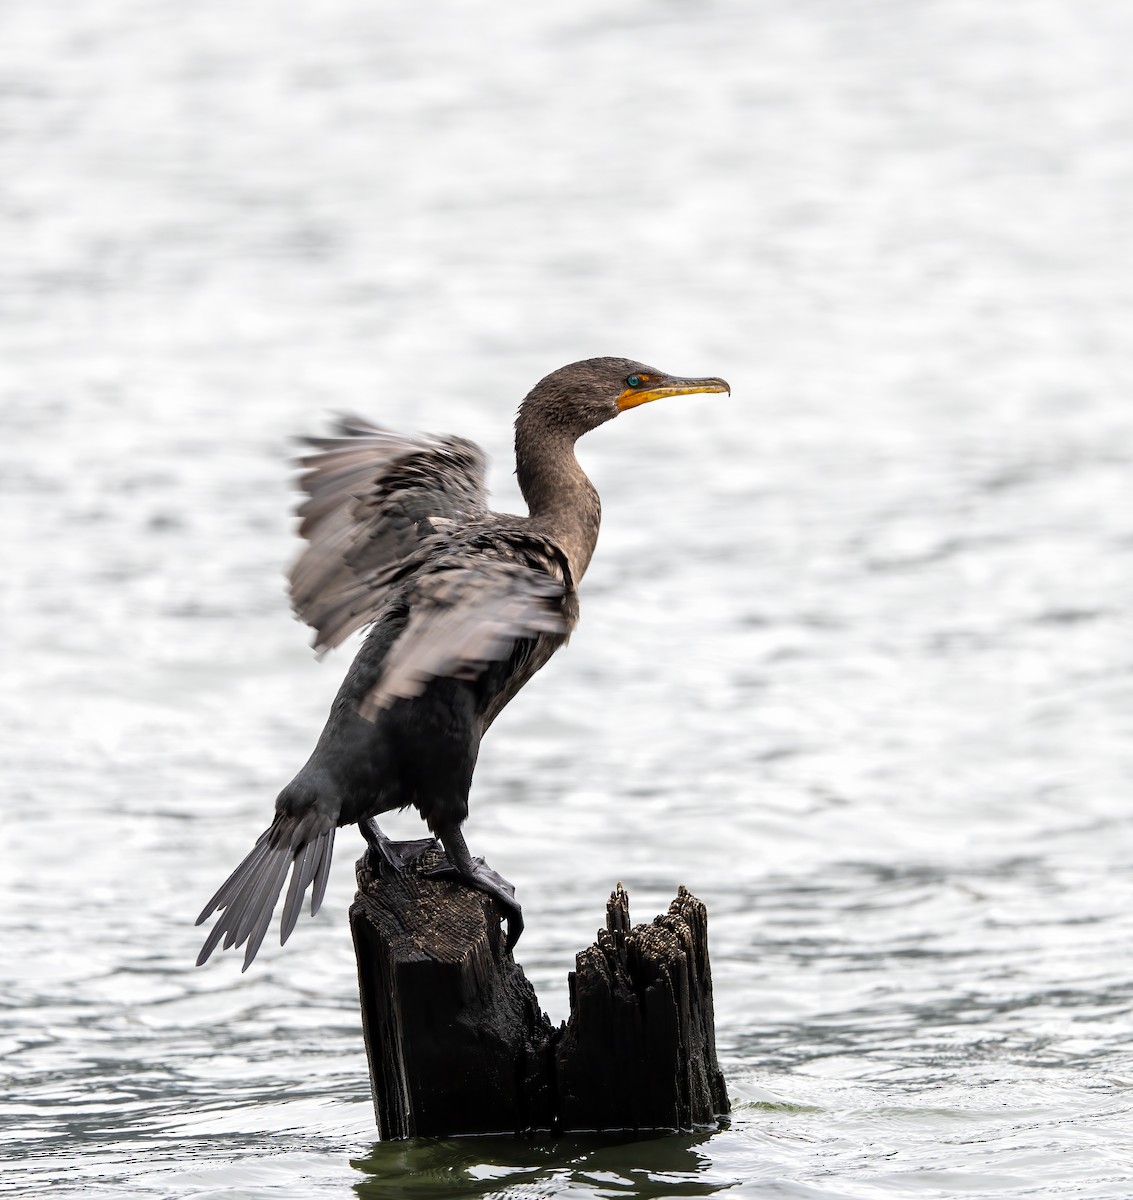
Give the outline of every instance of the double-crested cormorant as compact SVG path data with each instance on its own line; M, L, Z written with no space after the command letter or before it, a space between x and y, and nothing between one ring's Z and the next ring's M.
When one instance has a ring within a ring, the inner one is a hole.
M312 452L300 459L306 500L299 509L300 533L309 542L290 573L294 610L316 630L315 648L328 650L365 625L369 631L332 705L327 723L309 760L278 796L273 823L200 913L198 924L221 912L197 959L202 964L217 946L245 946L244 970L260 946L290 868L291 878L281 923L281 943L290 935L310 886L312 915L324 899L336 827L357 821L373 852L396 869L433 842L392 843L371 818L412 803L440 840L449 862L436 870L496 897L507 913L509 950L522 932L522 915L511 885L468 850L461 830L481 738L501 709L566 640L579 615L577 588L594 551L600 523L600 497L574 457L576 439L628 409L666 396L731 390L721 378L676 378L630 359L596 358L565 366L542 379L522 402L516 421L516 474L530 516L493 513L486 505L485 456L475 444L457 437L399 436L354 417L340 420L335 437L305 439Z

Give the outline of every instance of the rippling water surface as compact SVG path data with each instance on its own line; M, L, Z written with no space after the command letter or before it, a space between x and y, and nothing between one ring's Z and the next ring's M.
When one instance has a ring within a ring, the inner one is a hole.
M418 4L15 0L0 9L0 438L5 632L0 855L0 1192L47 1197L584 1196L1128 1196L1133 1190L1133 868L1130 584L1133 580L1133 235L1133 11L1122 1L742 0L516 5ZM265 824L276 792L306 755L348 659L314 660L287 609L280 573L292 554L286 439L346 408L396 427L464 432L491 450L500 505L516 505L508 436L515 404L547 369L602 352L730 378L734 394L649 405L587 438L581 456L605 498L605 523L574 640L493 728L476 778L468 840L518 886L528 921L518 955L555 1019L566 1015L565 976L619 878L646 919L684 882L709 905L719 1042L735 1112L720 1133L663 1139L375 1143L347 922L355 841L344 833L326 907L242 976L230 955L195 971L197 909Z

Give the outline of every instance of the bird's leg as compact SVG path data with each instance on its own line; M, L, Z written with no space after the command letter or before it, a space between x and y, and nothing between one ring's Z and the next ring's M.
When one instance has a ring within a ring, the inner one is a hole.
M359 827L369 847L372 861L383 863L397 873L402 873L428 850L438 848L437 839L431 838L400 842L394 842L381 830L374 818L359 821Z
M482 858L472 859L459 825L455 824L445 828L438 828L437 832L448 858L448 864L439 864L425 872L429 877L455 879L494 898L505 911L508 927L506 949L510 952L517 942L524 928L522 909L515 899L514 886L486 864Z

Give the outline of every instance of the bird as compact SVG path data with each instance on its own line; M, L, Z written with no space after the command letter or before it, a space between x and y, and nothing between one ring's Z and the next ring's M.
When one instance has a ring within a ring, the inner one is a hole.
M579 619L578 589L596 547L601 515L599 494L575 458L577 439L625 412L660 398L700 393L731 393L729 383L718 377L681 378L625 357L600 357L569 364L543 377L521 403L515 422L516 477L529 515L493 513L487 504L487 458L476 444L459 436L395 433L356 416L341 416L332 436L301 438L299 534L307 543L290 570L289 589L295 614L314 629L313 646L322 654L368 626L309 759L278 795L271 824L201 911L197 926L219 913L196 962L203 965L217 947L245 947L243 971L258 952L290 870L280 927L281 945L291 936L310 888L312 916L319 910L327 885L336 828L356 822L379 863L403 871L436 841L393 842L379 829L377 815L413 805L444 850L444 858L429 874L455 879L496 899L507 922L506 950L513 950L524 925L514 886L469 851L462 830L481 740L503 708L566 641Z

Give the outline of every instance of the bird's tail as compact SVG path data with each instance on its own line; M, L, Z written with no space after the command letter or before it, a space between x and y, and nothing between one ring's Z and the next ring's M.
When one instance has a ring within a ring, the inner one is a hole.
M247 943L242 970L246 971L260 947L290 867L291 878L281 922L281 944L285 942L296 924L307 888L313 884L310 914L316 914L325 894L333 848L335 825L321 814L311 811L301 814L279 813L251 850L206 905L195 923L199 926L217 911L221 912L198 957L197 966L204 964L223 938L223 949Z

